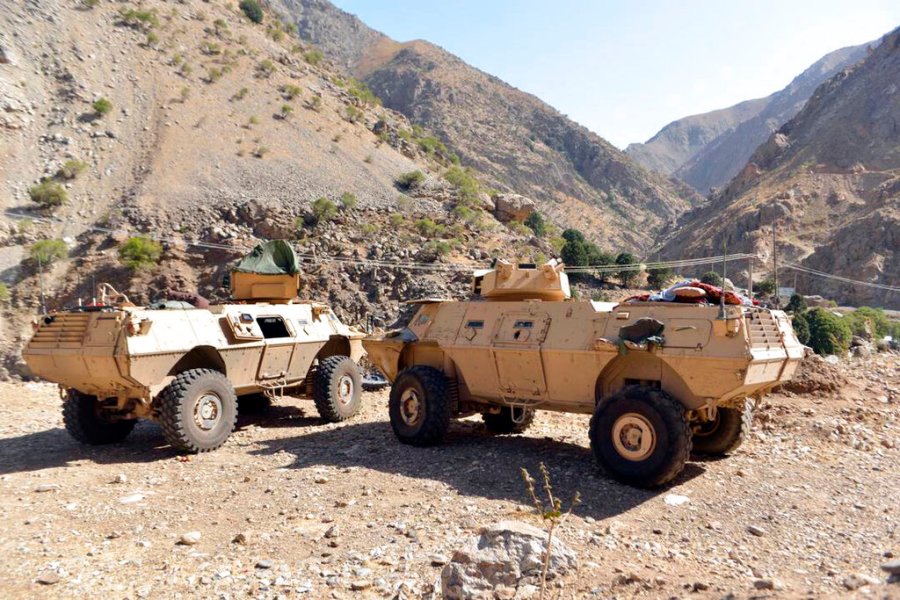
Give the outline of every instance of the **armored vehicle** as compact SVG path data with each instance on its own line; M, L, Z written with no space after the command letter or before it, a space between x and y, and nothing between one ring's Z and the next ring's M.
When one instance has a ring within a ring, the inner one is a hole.
M571 299L563 264L552 261L540 267L498 262L493 269L475 272L473 291L477 299L466 301L422 300L407 327L363 340L370 361L379 367L392 383L389 404L390 422L399 441L417 446L441 443L452 419L480 413L488 430L498 433L522 433L532 422L536 409L591 414L589 433L593 454L603 470L618 480L637 486L657 486L672 480L682 469L691 451L725 455L739 446L751 423L751 401L792 376L805 352L784 313L741 304L682 303L650 300L616 304Z
M65 426L74 438L89 445L120 441L130 433L139 417L158 421L167 441L180 452L210 451L222 445L235 428L238 398L290 394L312 397L321 417L331 422L351 418L360 408L362 381L356 362L362 357L361 333L343 325L326 304L296 301L299 279L296 257L287 242L269 242L254 249L231 273L232 303L198 308L183 302L166 302L139 308L109 286L101 283L99 299L87 306L47 314L38 321L35 333L22 354L34 374L60 385Z

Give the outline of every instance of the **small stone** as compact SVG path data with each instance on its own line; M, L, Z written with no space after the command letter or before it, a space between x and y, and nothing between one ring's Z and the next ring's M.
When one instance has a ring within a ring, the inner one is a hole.
M677 494L667 494L664 498L664 504L671 506L681 506L690 502L690 498L686 496Z
M881 569L886 572L892 575L900 575L900 560L895 560L888 562L881 565Z
M119 499L119 502L123 504L128 504L140 502L144 499L144 495L137 493L133 494L130 494Z
M879 583L879 581L864 575L858 574L851 574L843 579L842 583L847 590L853 591L870 584Z
M197 544L200 540L202 536L201 532L197 531L191 531L183 534L179 537L178 544L191 546Z
M351 590L356 591L362 591L367 589L372 586L372 582L365 580L357 580L350 583Z
M319 476L314 479L315 484L325 484L329 482L328 478L324 476Z
M439 554L432 554L429 559L432 566L441 566L446 564L451 560L447 556Z
M272 561L267 559L259 560L256 564L256 568L263 569L271 569L273 565Z
M232 543L236 544L245 545L248 543L248 535L244 533L239 533L232 539Z
M58 573L54 571L47 571L40 574L36 580L38 584L39 583L43 585L54 585L60 581L60 577Z
M117 475L116 476L111 483L116 484L122 484L127 483L128 480L126 475L121 473Z
M324 534L324 538L331 539L337 538L340 532L339 528L337 524L335 524L328 528Z
M709 589L709 585L707 583L701 582L695 582L692 587L693 591L706 591Z
M762 537L766 535L766 530L761 527L754 525L750 525L745 529L751 534L757 537Z
M774 581L767 579L758 579L754 581L754 588L758 590L774 590Z
M42 484L37 486L34 491L38 493L43 493L57 491L61 489L61 486L57 484Z

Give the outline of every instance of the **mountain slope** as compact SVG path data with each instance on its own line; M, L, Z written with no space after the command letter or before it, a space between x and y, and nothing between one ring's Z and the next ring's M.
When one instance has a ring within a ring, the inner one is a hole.
M259 25L250 22L229 0L103 2L90 9L79 0L31 0L0 12L0 173L0 279L12 297L0 297L0 353L14 348L30 335L29 316L37 311L42 283L51 310L92 297L92 282L109 281L139 303L159 297L167 288L195 290L215 300L227 296L220 283L229 266L261 239L291 238L305 255L304 294L329 303L350 323L362 322L368 314L391 323L402 300L428 295L447 295L453 284L467 284L466 267L483 266L493 255L532 260L553 253L548 243L519 228L508 229L480 205L463 204L461 192L443 178L446 162L410 144L397 133L412 128L405 116L355 97L341 73L325 64L311 64L302 57L312 49L291 38L270 12ZM163 240L159 262L130 271L117 259L120 244L141 233ZM58 207L43 209L29 199L29 189L45 177L65 188L68 199ZM41 240L58 240L65 255L42 271L28 255ZM418 271L368 266L363 259L434 265ZM422 171L424 181L410 186L397 185L400 174ZM73 177L57 175L67 161L82 163ZM112 108L102 116L91 105L102 96ZM448 269L450 259L462 268Z
M494 185L540 200L541 210L559 224L582 222L584 230L608 246L623 245L637 249L648 247L649 236L692 205L698 199L693 192L647 171L603 139L575 123L536 98L470 66L439 47L424 41L398 43L368 28L355 17L340 10L324 0L272 0L296 22L300 37L322 48L328 56L367 83L389 108L395 109L437 133L463 162L490 176Z
M686 216L662 252L668 256L704 255L721 248L722 242L735 251L753 251L770 260L772 227L776 228L781 259L850 278L895 286L900 285L900 83L900 28L885 36L879 46L860 64L834 76L818 88L801 111L755 151L745 169L706 205ZM900 306L900 296L896 292L818 281L816 289L853 304L881 304L895 308ZM802 292L806 281L801 275L798 280ZM771 269L771 261L757 266Z
M870 43L832 51L808 68L783 89L765 98L746 101L728 108L688 117L670 123L646 143L629 145L625 152L645 166L679 178L702 193L726 183L737 174L747 162L754 149L764 142L772 133L796 114L819 85L843 69L856 63L866 56Z

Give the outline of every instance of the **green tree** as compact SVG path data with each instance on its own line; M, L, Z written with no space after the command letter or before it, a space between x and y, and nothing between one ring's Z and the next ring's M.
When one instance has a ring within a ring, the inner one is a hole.
M870 332L879 337L890 335L895 338L900 337L900 323L891 321L882 309L878 308L865 307L861 307L844 316L853 334L864 337Z
M29 193L30 199L34 202L46 208L51 208L59 206L66 202L68 198L65 188L57 182L50 180L45 180L40 183L30 188Z
M654 289L660 289L671 279L674 274L672 270L668 268L657 268L653 269L649 269L647 281L649 286Z
M764 295L771 295L775 293L775 284L773 278L768 278L754 284L754 288L755 292Z
M573 241L569 240L563 247L561 253L561 257L564 264L568 266L575 267L584 266L588 265L588 250L583 241Z
M718 273L714 271L709 271L701 276L700 281L705 284L714 286L721 287L723 283L722 277Z
M480 187L478 181L471 170L457 166L453 166L444 174L444 178L457 189L461 201L468 204L474 203L477 200Z
M801 344L808 345L810 340L810 331L809 324L802 312L799 312L794 314L792 321L792 326L797 337Z
M313 202L312 207L313 215L317 223L332 221L337 214L337 205L326 197L320 197Z
M797 313L801 313L807 309L807 305L806 301L804 297L798 294L793 294L785 308L786 312Z
M817 307L804 313L804 318L807 323L809 331L809 340L808 345L819 355L842 354L848 350L852 335L850 328L844 319L823 308Z
M351 209L355 208L358 202L357 197L353 193L349 192L344 192L340 198L342 205L345 209Z
M546 223L543 217L539 212L535 211L525 219L524 224L532 230L537 237L544 237L547 232L547 228Z
M57 260L65 258L68 254L68 248L63 240L59 239L46 239L35 242L29 249L29 254L32 261L45 266L51 264Z
M158 263L162 254L162 248L160 243L145 236L136 236L130 238L123 244L119 248L119 259L122 264L132 270L140 270L152 267Z
M418 170L415 170L400 174L395 181L398 186L403 189L409 189L425 181L426 177L422 171Z
M583 234L578 230L569 228L563 231L561 235L568 242L584 242L585 238Z
M617 272L617 274L624 286L629 287L633 284L639 273L637 270L622 269ZM623 252L616 256L615 264L623 267L638 264L637 258L628 252Z
M262 8L257 0L241 0L239 7L251 21L258 24L262 23L264 15Z

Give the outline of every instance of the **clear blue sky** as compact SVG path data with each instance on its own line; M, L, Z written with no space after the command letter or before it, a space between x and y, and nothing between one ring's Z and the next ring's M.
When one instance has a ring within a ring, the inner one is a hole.
M745 2L702 0L639 1L563 0L333 0L339 7L360 17L365 23L399 41L423 39L436 43L473 65L535 95L618 146L648 139L667 123L681 117L728 106L747 99L765 96L785 86L797 74L830 50L874 40L900 24L900 0L820 0L812 1L768 0Z

